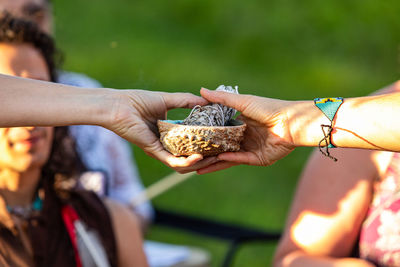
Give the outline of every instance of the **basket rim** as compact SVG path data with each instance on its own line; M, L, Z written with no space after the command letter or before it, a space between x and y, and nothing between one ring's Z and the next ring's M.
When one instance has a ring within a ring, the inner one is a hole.
M190 125L185 125L179 124L179 122L183 122L183 120L172 120L166 119L168 120L158 120L157 122L158 126L159 124L170 125L176 127L188 128L192 128L203 129L201 128L208 129L219 129L238 128L242 128L247 126L246 123L241 120L233 119L232 120L241 124L237 125L229 126L210 126Z

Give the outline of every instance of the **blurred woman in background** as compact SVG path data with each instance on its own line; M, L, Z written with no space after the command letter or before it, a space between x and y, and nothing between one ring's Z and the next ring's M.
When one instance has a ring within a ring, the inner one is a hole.
M68 134L67 127L19 127L19 128L0 128L0 263L4 266L147 266L142 247L139 225L134 215L122 206L107 200L103 202L92 192L80 190L76 179L85 168L75 150L74 143ZM56 80L55 48L52 39L40 30L35 24L3 15L0 20L0 73L45 81L52 81Z

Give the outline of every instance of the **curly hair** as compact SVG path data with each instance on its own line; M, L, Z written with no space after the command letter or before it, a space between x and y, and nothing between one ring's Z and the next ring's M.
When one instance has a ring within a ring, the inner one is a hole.
M68 127L54 127L54 135L51 152L47 163L43 166L41 184L45 187L50 188L63 189L59 185L66 181L74 181L78 174L84 171L85 167L79 157L75 147L75 140L70 136ZM41 31L39 27L33 22L13 17L7 13L0 14L0 43L21 44L29 44L36 48L41 54L45 60L51 81L56 82L57 78L57 71L56 67L60 61L57 61L57 52L55 44L52 37Z
M51 152L47 163L43 166L41 183L44 188L47 191L55 189L59 197L65 198L66 194L65 193L69 190L76 187L76 182L80 174L87 170L82 162L76 150L75 140L69 133L69 127L55 127L54 131L54 135Z
M62 55L57 50L53 38L47 34L41 31L38 25L31 21L26 20L13 17L7 12L3 12L0 16L0 42L5 43L30 44L36 48L40 52L44 59L45 59L50 76L51 81L56 82L57 78L57 73L56 69L61 65L62 59Z

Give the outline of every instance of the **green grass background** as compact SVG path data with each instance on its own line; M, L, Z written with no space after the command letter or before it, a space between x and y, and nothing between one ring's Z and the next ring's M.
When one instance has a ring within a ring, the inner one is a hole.
M99 80L105 87L191 92L197 94L201 86L215 89L219 84L238 85L241 93L287 99L301 100L327 96L338 96L349 97L367 94L398 79L399 69L400 20L399 16L400 0L306 0L302 1L278 0L111 0L54 0L57 44L66 54L65 69L86 73ZM155 205L167 209L260 228L278 230L282 229L298 176L311 150L307 148L302 148L270 167L255 167L241 166L211 174L195 177L154 200ZM212 253L214 267L219 264L227 247L224 242L155 227L150 230L148 238L172 243L196 245L207 249ZM234 266L269 266L276 244L250 244L239 251ZM150 185L172 171L168 168L148 157L138 149L134 148L136 159L145 185ZM188 111L179 110L171 113L172 118L183 118Z

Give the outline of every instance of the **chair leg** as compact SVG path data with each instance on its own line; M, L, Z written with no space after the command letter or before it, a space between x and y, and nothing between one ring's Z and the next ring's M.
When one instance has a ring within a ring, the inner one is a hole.
M237 251L240 245L240 243L238 240L234 240L230 245L228 250L223 261L222 267L227 267L231 266L232 263L234 259L235 254Z

